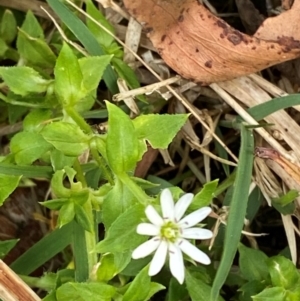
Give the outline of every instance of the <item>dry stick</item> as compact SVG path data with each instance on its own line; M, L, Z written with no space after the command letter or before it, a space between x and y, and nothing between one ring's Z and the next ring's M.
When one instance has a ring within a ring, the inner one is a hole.
M0 0L0 4L2 7L15 9L21 11L26 12L31 11L36 15L44 18L48 18L47 17L44 12L40 10L41 5L44 5L52 14L53 12L53 11L49 6L48 4L41 1L33 0L21 0L23 1L17 0Z
M0 259L0 298L4 301L39 301L41 300L31 289L18 275L14 272Z
M158 83L151 84L144 87L138 88L128 91L116 94L113 97L113 101L119 102L125 98L142 94L148 94L152 93L160 88L170 84L172 84L181 80L181 77L179 76L174 76L176 77L169 78Z
M209 127L201 118L196 111L191 103L187 102L189 101L184 97L178 94L171 86L167 85L168 90L176 97L182 102L182 103L196 118L204 127L214 138L215 140L219 142L222 147L229 153L236 162L238 162L238 159L224 143ZM66 2L80 12L86 17L96 24L103 30L107 33L111 35L114 39L124 47L130 50L122 41L103 26L93 18L90 16L83 10L70 1L66 0ZM142 63L159 81L162 81L162 78L151 68L139 57L136 53L132 52L136 59Z
M89 55L87 53L82 47L68 39L61 28L58 24L55 19L45 8L41 6L41 8L52 21L59 32L64 40L71 45L81 53L85 56Z

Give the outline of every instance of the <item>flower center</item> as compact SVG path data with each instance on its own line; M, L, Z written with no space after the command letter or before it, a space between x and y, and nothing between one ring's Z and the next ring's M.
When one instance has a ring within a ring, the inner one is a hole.
M161 237L173 243L180 237L180 229L177 224L174 223L170 221L168 221L163 225L161 226L160 233Z

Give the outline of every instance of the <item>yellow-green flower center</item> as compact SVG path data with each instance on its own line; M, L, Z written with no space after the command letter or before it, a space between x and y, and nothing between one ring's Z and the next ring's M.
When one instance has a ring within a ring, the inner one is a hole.
M161 237L173 243L180 237L180 229L177 225L170 221L168 221L161 227L160 232Z

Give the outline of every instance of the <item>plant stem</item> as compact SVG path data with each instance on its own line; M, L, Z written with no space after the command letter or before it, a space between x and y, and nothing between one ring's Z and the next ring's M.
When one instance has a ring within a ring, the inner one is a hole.
M141 188L130 178L128 174L124 173L120 174L119 173L118 177L128 188L141 204L145 206L151 203L151 197L150 197L144 192L142 188Z
M72 107L65 107L64 109L67 114L71 117L82 130L88 134L93 134L91 127L87 124L83 117L79 115L77 111Z
M114 181L107 167L106 166L104 159L99 154L98 150L97 145L93 139L90 142L90 150L93 157L103 172L105 177L111 185L114 185Z

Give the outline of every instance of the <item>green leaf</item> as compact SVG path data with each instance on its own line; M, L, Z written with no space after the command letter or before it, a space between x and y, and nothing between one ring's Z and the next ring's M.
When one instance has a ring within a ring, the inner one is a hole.
M202 207L207 206L211 203L212 199L214 196L214 194L218 185L218 180L215 180L208 183L204 184L203 188L196 194L189 208L192 211L194 211Z
M74 283L70 282L65 284L64 284L58 288L56 293L57 301L68 301L72 300L81 301L107 301L111 299L115 293L115 287L102 283Z
M44 206L49 209L54 210L58 210L70 200L67 198L60 198L62 199L47 200L49 201L40 202L40 204Z
M46 125L41 132L45 140L52 144L57 150L61 151L64 155L69 156L78 156L82 154L88 147L89 136L85 135L78 125L65 122L56 122Z
M254 145L253 133L242 124L241 125L241 148L239 154L239 160L232 199L230 205L230 209L227 223L224 246L222 257L213 283L210 300L215 301L216 300L220 290L225 281L232 266L232 264L239 242L244 224L244 219L246 214L248 199L248 193L251 181Z
M153 297L153 295L162 290L166 289L167 288L159 283L153 282L151 282L150 285L150 289L148 293L148 294L144 300L145 301L151 300L151 297Z
M241 272L243 276L243 277L249 281L255 280L260 281L266 281L268 278L269 271L268 270L267 261L268 257L262 252L258 250L250 248L245 247L244 245L240 243L238 248L240 256L239 257L239 264Z
M71 190L67 188L64 186L64 182L65 170L59 170L55 172L51 180L51 188L56 197L63 198L69 198L71 195Z
M112 57L111 55L105 55L98 57L98 56L82 58L78 60L82 74L83 74L82 91L83 94L86 95L97 88L105 70L108 65L109 64Z
M25 96L31 93L42 93L46 91L51 81L43 79L34 69L24 66L18 67L0 67L0 75L3 79L5 83L13 93Z
M263 291L266 288L267 284L260 282L262 281L252 280L254 281L250 281L240 287L239 290L240 294L239 295L239 301L253 301L252 296L256 295Z
M30 132L34 132L39 130L43 128L45 126L44 122L50 120L52 117L52 111L50 110L39 109L29 112L28 115L24 118L23 123L23 127L24 131Z
M105 46L103 47L107 48L114 42L114 38L109 34L88 18L87 18L86 22L87 26L91 32L95 37L100 45ZM107 20L100 10L95 7L91 0L87 0L89 1L86 1L87 11L88 14L112 33L114 34L114 28Z
M77 204L74 204L75 212L75 219L78 224L84 229L87 231L92 233L94 229L94 225L92 224L91 223L86 212L81 205Z
M300 276L299 272L295 266L292 262L292 261L282 256L279 255L268 259L268 263L269 271L271 278L271 279L273 286L279 286L284 288L288 290L296 288L298 286L299 288L299 282Z
M151 278L148 274L148 267L143 268L130 284L126 292L123 297L123 301L144 301L148 295L150 288Z
M52 69L55 65L56 57L52 50L46 42L42 39L33 37L25 31L21 29L19 29L17 48L22 58L34 65L43 68Z
M1 37L0 40L0 57L5 57L5 54L9 48L5 42Z
M190 272L186 270L186 286L192 301L208 301L210 297L211 291L211 287L202 280L195 277ZM223 299L221 296L217 296L216 300L218 301L222 301Z
M108 126L109 126L107 135L106 144L106 151L108 162L111 168L117 175L126 172L133 170L136 165L139 155L138 146L139 148L138 140L136 136L135 130L131 120L123 111L114 105L108 102L106 102L107 107L109 115Z
M50 156L51 164L54 170L55 171L63 169L66 166L73 166L75 159L75 157L68 156L64 155L61 151L59 151L56 149L55 149L51 151Z
M64 43L62 48L57 59L54 71L55 77L55 83L54 87L56 95L60 100L63 106L72 105L76 104L83 96L80 88L82 83L83 77L78 60L76 56L68 45Z
M27 33L31 36L35 38L44 38L44 35L43 30L39 22L31 11L29 10L26 15L25 19L21 27L21 29ZM18 41L17 42L18 44Z
M111 225L118 217L120 215L135 203L135 199L134 197L127 187L127 186L117 179L116 178L116 182L112 190L110 190L104 199L102 207L102 219L106 229L107 231Z
M16 176L0 174L0 184L1 182L0 189L0 207L8 197L17 187L22 176Z
M97 244L96 249L97 252L102 253L108 252L113 253L123 252L127 250L131 250L136 247L144 241L145 241L146 237L136 234L136 227L141 221L144 216L145 218L144 207L138 204L137 204L126 211L117 218L108 230L106 236L104 240ZM126 231L123 230L126 229Z
M18 239L10 239L12 240L0 241L0 259L3 259L17 243L20 240Z
M182 285L180 285L176 279L172 277L170 280L170 282L168 288L168 292L167 296L166 301L179 301L187 299L188 295L188 293L186 287Z
M279 204L276 202L272 202L272 206L279 212L284 215L291 215L294 213L296 206L295 208L295 203L293 202L283 206Z
M133 120L134 127L135 127L138 139L148 140L153 148L160 148L165 149L170 143L173 139L177 133L187 120L188 116L187 114L182 114L170 115L166 114L164 115L154 114L145 115L139 116Z
M59 1L55 0L46 0L50 6L61 19L62 21L73 33L83 45L91 55L99 56L105 54L105 53L93 35L81 20L70 11L64 4ZM118 93L117 80L116 75L111 66L108 66L104 73L103 78L108 88L112 94Z
M285 299L286 291L281 287L273 287L271 288L267 288L260 293L254 296L252 296L253 301L289 301Z
M15 38L17 34L17 23L15 18L13 14L10 10L6 9L3 14L0 26L0 35L4 41L8 44L10 44Z
M59 212L58 224L60 228L65 225L69 223L73 220L75 216L74 203L69 201L62 206Z
M12 138L10 146L11 152L14 154L16 163L24 165L29 165L36 160L42 157L46 152L52 148L52 145L45 140L41 134L32 132L19 132Z
M113 254L109 253L101 255L100 263L99 267L97 271L97 280L103 282L107 282L110 280L123 270L131 260L131 252L126 252L122 253L117 253Z
M275 198L271 201L273 201L277 204L283 206L285 206L289 204L295 200L299 195L299 192L296 190L290 190L285 194L277 198Z

